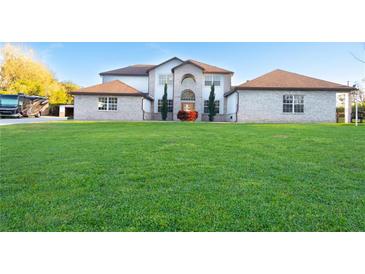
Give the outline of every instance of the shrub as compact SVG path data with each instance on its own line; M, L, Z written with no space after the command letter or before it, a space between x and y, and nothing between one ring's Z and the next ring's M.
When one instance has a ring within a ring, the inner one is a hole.
M216 114L215 107L215 88L214 83L211 87L210 95L209 96L208 107L209 117L209 121L213 121Z
M164 94L162 98L162 105L161 112L162 120L166 120L167 119L168 109L167 92L167 83L165 83L164 90Z
M195 121L198 117L198 112L196 111L188 111L180 110L177 115L177 118L182 121Z
M336 107L336 112L339 113L344 113L345 111L344 107L340 106L342 107ZM358 106L358 111L360 112L364 112L365 110L365 106L362 106L360 103ZM356 109L356 106L354 105L352 105L352 113L355 113Z

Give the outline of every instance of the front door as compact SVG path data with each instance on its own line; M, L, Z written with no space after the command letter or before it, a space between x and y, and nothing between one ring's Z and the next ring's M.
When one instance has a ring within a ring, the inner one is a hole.
M181 109L185 111L195 111L195 103L184 103L180 104L182 105Z

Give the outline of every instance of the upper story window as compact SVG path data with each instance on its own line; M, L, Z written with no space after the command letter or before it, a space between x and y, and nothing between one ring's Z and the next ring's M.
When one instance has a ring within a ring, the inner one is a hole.
M283 95L283 112L286 113L304 113L304 96L302 95Z
M160 75L159 76L159 85L165 85L166 82L168 85L172 85L173 83L173 75L171 74L162 74Z
M98 100L98 110L105 111L117 111L117 107L118 99L115 97L99 97Z
M217 75L206 75L205 78L205 86L212 86L214 83L214 86L220 86L221 84L221 76Z
M194 85L196 81L194 76L191 74L185 74L182 78L181 84L186 86L190 86Z

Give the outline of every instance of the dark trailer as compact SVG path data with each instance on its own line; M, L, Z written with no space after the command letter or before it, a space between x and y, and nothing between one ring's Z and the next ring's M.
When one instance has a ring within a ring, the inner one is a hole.
M0 94L0 117L28 117L32 116L36 117L40 117L42 112L48 107L49 103L47 97L25 95L23 94L12 95L8 94Z

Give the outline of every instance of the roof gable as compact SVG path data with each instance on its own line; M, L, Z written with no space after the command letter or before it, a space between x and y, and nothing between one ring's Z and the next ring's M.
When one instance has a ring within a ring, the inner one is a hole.
M261 89L265 89L294 90L353 90L353 88L343 85L319 79L299 74L278 69L246 82L240 85L235 88L237 90Z
M185 62L184 61L177 57L172 57L174 58L171 58L163 62L148 69L147 72L148 72L154 69L167 63L171 61L176 60L181 62Z
M173 71L177 68L182 66L186 64L191 64L201 69L204 73L221 74L233 74L233 72L225 69L214 66L207 64L194 60L192 60L190 59L173 68L172 71Z

